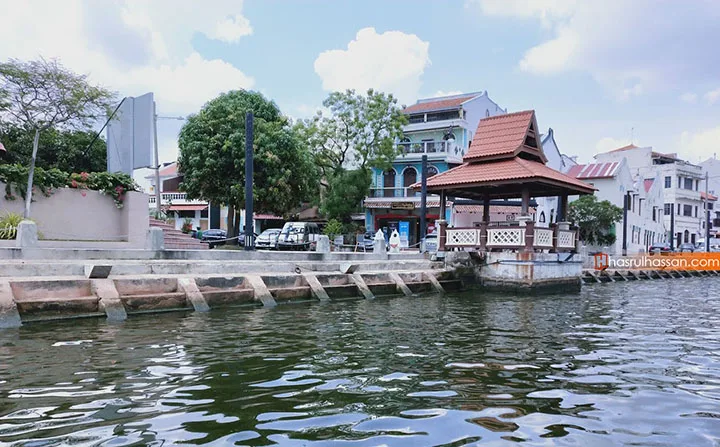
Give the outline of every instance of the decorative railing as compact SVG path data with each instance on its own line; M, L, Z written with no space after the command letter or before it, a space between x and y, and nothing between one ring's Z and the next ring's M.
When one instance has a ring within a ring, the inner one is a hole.
M463 157L463 148L455 142L451 142L442 140L444 141L405 142L397 143L397 147L401 154L402 155L425 154L447 154L452 156Z
M169 192L167 193L161 193L161 204L167 204L172 202L174 204L201 204L206 202L201 200L189 199L187 198L187 194L183 192ZM154 194L150 194L148 198L149 204L154 205L156 202L156 197Z
M529 251L546 250L558 252L565 251L575 251L578 237L578 229L571 228L565 229L568 224L561 224L563 229L556 224L549 228L536 228L533 222L522 223L509 226L506 222L498 223L481 223L479 227L465 228L447 228L445 224L440 226L440 244L441 250L454 250L452 249L485 251L502 250L524 250Z

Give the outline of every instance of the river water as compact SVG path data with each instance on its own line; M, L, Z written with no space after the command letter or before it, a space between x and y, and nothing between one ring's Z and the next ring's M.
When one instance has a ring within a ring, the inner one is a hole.
M236 309L197 313L135 316L123 324L112 325L98 319L30 325L0 332L0 445L35 446L143 445L422 446L496 445L639 446L720 446L720 279L694 279L587 285L580 294L535 297L494 295L483 293L280 306L274 309Z

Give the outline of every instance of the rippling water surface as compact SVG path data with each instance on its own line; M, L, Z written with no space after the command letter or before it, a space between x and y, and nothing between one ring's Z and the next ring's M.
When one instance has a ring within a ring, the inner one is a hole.
M165 314L136 317L116 326L97 319L26 326L20 329L0 332L0 444L29 446L70 445L167 445L398 446L537 445L607 446L612 445L720 446L720 279L696 279L587 286L580 295L532 297L467 294L445 297L398 298L254 309L217 310L207 314Z

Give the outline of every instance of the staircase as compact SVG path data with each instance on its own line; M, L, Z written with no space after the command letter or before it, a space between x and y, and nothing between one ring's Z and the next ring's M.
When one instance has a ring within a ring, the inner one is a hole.
M178 250L199 250L208 249L208 244L202 243L197 239L193 238L188 234L183 233L172 226L162 221L151 218L149 220L149 225L152 227L162 228L164 235L164 243L165 249Z

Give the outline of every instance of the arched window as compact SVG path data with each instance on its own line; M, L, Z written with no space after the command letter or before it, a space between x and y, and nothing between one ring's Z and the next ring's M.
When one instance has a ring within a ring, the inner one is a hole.
M539 222L541 223L545 223L546 221L546 217L544 211L541 211L539 218Z
M435 166L429 165L428 164L426 171L426 177L429 178L439 173L438 169Z
M417 173L416 169L412 167L409 167L404 170L403 175L403 186L407 188L408 187L417 182Z
M485 116L487 117L491 116L490 115L489 109L486 109L486 113Z
M391 197L395 196L395 185L396 171L392 168L384 172L383 177L383 187L384 185L383 193L384 191L383 197Z
M690 231L686 230L684 232L684 238L683 238L685 243L688 243L689 241L689 232Z

